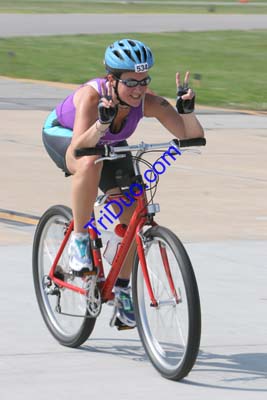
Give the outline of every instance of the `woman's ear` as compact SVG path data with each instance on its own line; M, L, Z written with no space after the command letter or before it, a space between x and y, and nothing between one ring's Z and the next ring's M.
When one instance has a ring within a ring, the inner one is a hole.
M115 81L114 76L112 74L108 74L107 76L107 80L112 83Z

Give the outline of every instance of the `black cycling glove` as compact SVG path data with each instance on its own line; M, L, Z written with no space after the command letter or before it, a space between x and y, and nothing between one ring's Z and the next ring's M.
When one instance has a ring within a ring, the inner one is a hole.
M186 86L180 86L178 89L177 96L176 107L179 114L188 114L193 112L194 111L195 103L195 94L194 97L192 99L188 99L184 100L183 101L182 96L188 93L189 88Z
M102 97L101 97L99 102L98 105L98 114L99 122L102 124L108 124L112 123L112 122L115 117L117 113L117 107L113 107L111 106L108 108L104 106L103 101L104 96ZM110 96L105 96L106 99L110 100L112 99L108 97Z

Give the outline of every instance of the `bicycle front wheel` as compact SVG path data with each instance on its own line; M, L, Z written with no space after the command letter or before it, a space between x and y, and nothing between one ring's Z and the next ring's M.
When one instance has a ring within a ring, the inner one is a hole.
M48 209L41 218L36 229L33 246L33 277L35 290L37 299L42 316L48 328L53 336L63 345L71 347L78 347L90 336L95 324L95 318L89 318L86 297L69 289L56 285L49 277L49 273L55 258L61 245L72 217L71 210L65 206L57 205ZM68 264L67 244L64 249L57 266L55 274L61 279L73 285L82 287L84 283L82 279L73 277Z
M199 295L197 284L191 263L184 247L178 238L169 230L159 226L150 228L144 235L143 242L149 278L157 304L153 306L147 289L139 259L136 252L134 264L132 282L134 310L139 334L147 355L154 366L164 377L174 380L179 380L188 375L196 360L199 349L201 329L201 316Z

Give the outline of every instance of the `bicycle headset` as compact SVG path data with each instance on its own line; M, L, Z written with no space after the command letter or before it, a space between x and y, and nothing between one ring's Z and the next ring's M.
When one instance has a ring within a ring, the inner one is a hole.
M138 73L145 72L151 68L154 64L154 60L153 55L149 47L146 46L143 42L135 40L129 39L124 39L113 42L114 43L107 47L105 52L104 63L107 73L111 73L115 78L120 79L122 72L136 72ZM119 81L117 79L115 84L114 90L118 100L121 105L125 105L129 107L129 105L121 100L118 93L118 85Z

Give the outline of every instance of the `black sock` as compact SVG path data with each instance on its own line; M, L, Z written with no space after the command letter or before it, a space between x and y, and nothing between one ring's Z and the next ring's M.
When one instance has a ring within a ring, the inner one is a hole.
M130 280L128 279L124 279L118 278L115 284L116 287L127 288L129 284Z

